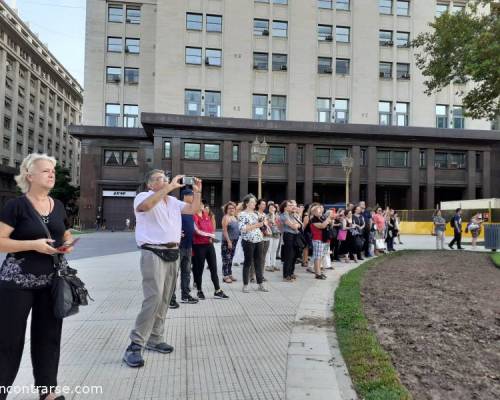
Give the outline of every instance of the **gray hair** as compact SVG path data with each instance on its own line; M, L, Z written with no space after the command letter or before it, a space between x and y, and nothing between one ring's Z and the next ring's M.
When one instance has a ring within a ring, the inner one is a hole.
M55 168L57 162L55 158L44 154L32 153L27 156L22 162L19 175L15 176L15 180L18 186L22 193L27 193L29 190L31 185L28 179L27 180L28 175L32 174L35 163L41 160L48 161L52 163Z
M145 183L147 184L151 183L152 176L158 173L165 174L165 171L164 171L160 169L155 169L151 170L145 174Z

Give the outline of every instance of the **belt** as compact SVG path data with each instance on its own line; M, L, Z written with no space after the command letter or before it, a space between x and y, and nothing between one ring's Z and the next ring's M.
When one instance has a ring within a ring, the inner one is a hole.
M154 244L149 244L147 243L142 246L160 246L165 247L169 249L174 249L179 247L179 243L173 242L168 242L170 243Z

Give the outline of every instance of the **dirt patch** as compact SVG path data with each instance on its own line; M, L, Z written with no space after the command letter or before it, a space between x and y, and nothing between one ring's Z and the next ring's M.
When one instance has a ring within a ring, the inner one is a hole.
M394 256L366 272L362 285L363 306L371 327L376 332L382 346L390 355L403 383L417 400L500 400L500 270L494 267L488 254L453 251L439 252L413 252Z

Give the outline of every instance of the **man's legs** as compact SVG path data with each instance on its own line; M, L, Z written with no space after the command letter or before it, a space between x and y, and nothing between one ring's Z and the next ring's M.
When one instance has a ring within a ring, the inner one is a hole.
M180 267L181 279L180 277L181 283L181 296L183 299L188 297L190 294L190 288L191 268L192 248L191 247L187 248L180 248Z

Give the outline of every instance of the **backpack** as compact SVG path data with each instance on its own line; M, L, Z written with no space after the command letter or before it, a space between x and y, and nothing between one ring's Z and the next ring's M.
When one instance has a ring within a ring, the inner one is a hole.
M455 227L455 219L454 217L452 218L451 219L449 223L451 228L454 229Z

